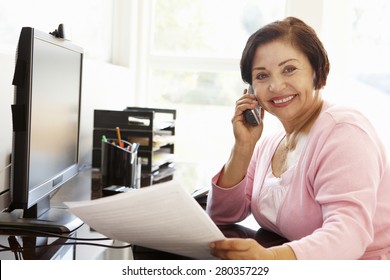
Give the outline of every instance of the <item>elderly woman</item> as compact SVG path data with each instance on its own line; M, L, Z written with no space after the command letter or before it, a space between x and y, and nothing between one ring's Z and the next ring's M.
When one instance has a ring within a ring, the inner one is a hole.
M232 121L235 140L229 160L212 180L212 188L209 195L207 212L217 224L235 223L252 214L261 227L272 231L291 241L279 246L265 248L252 239L227 239L210 244L212 254L223 259L390 259L390 170L389 161L384 147L370 122L360 113L349 108L333 106L322 99L321 90L325 85L329 69L327 53L313 29L297 18L289 17L282 21L277 21L261 28L249 38L241 58L241 71L243 80L253 87L254 94L244 94L236 103L235 113ZM255 127L245 122L244 111L261 105L261 120L266 112L278 117L284 129L270 136L261 136L265 120Z

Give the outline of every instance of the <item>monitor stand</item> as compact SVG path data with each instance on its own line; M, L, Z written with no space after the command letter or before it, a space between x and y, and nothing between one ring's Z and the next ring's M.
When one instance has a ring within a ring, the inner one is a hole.
M41 232L56 233L60 234L72 232L84 224L80 219L71 213L65 208L50 208L50 200L48 196L27 210L17 209L10 212L6 212L0 213L0 230L15 230L35 232Z

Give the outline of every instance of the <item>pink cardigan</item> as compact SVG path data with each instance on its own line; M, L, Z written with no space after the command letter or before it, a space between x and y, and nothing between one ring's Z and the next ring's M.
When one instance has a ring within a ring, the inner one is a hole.
M347 108L326 105L309 133L307 143L298 161L290 187L280 207L275 225L265 218L259 210L258 197L265 178L266 171L276 148L283 136L284 132L259 140L256 147L245 178L233 188L223 189L216 185L220 172L212 180L212 188L208 200L207 212L217 224L235 223L244 219L251 213L262 227L277 233L291 241L287 243L294 251L298 259L390 259L390 167L385 149L369 121L358 112Z

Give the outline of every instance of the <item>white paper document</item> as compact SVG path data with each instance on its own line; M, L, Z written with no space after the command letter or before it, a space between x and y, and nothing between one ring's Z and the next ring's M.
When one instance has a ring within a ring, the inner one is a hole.
M181 255L197 259L213 259L214 257L210 254L209 243L215 241L225 239L223 234L197 202L179 185L173 181L158 184L124 193L89 201L77 202L65 202L71 212L77 216L92 228L109 238L126 242L137 245Z

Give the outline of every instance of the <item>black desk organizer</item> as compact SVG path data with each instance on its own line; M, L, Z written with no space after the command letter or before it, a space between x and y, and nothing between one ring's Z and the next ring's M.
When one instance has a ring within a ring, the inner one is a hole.
M147 186L173 179L174 169L174 163L173 159L174 149L174 145L173 138L175 134L175 130L176 110L172 109L146 108L138 107L128 107L122 111L102 110L94 110L93 150L92 153L92 166L95 168L101 168L101 146L102 136L104 135L108 138L116 138L116 133L115 128L119 127L121 131L121 135L122 139L131 143L141 143L138 152L138 157L142 158L141 177L141 187ZM162 141L161 145L156 145L159 138L171 139L168 141ZM158 155L162 160L157 161ZM162 123L160 119L164 120Z

